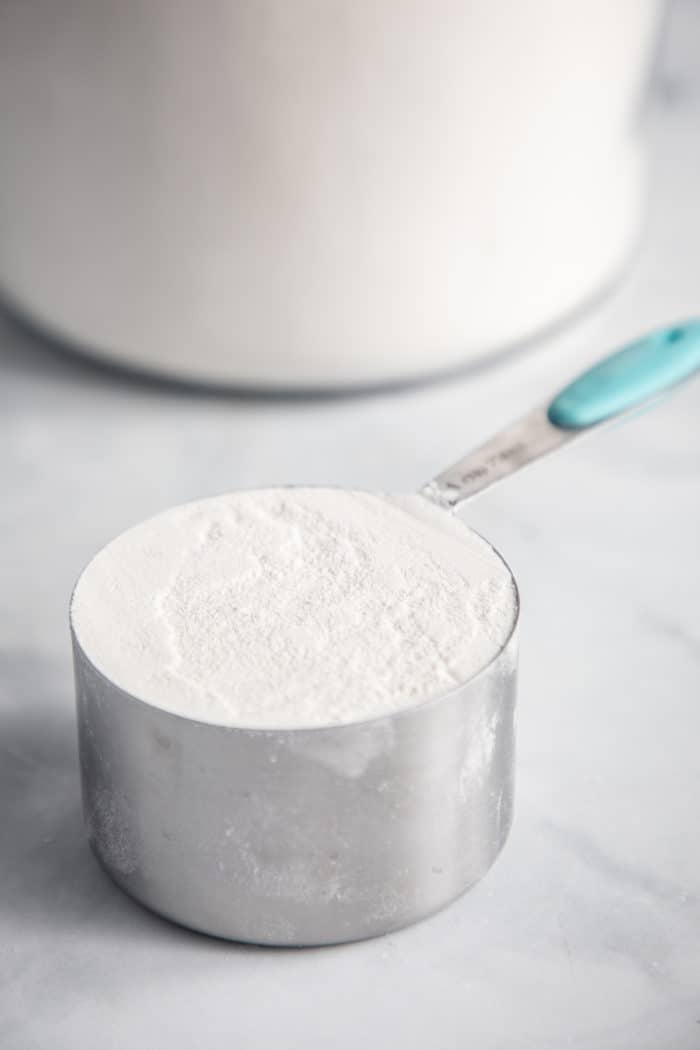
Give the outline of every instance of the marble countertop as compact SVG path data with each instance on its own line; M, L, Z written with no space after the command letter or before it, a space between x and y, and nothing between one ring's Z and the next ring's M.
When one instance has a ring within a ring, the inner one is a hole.
M700 617L700 381L689 385L654 411L531 468L470 506L468 519L504 552L518 577L523 597L516 818L507 848L484 881L444 913L400 933L357 945L302 951L263 950L210 940L159 920L125 897L99 870L87 848L81 818L66 607L73 580L91 554L118 531L170 504L236 487L303 481L370 488L412 489L609 347L655 324L700 310L700 73L700 5L680 7L657 89L654 123L655 167L649 224L636 262L614 294L562 332L488 369L418 388L347 399L271 400L200 394L139 383L71 358L8 320L0 320L0 421L2 584L0 591L0 1045L9 1050L123 1050L127 1047L333 1048L400 1047L404 1050L562 1050L689 1050L700 1047Z

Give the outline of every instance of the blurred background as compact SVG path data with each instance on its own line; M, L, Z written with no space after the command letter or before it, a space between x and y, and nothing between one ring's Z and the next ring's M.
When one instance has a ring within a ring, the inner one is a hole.
M504 553L519 580L523 605L516 819L510 843L488 878L446 913L377 942L300 953L242 948L189 934L148 915L106 881L89 854L81 823L67 608L74 579L94 552L122 529L172 504L237 488L301 482L386 490L414 489L614 346L700 312L700 9L698 0L489 3L485 0L287 0L93 3L88 0L0 0L0 444L4 497L0 503L0 1042L12 1050L137 1046L149 1039L178 1046L325 1046L482 1047L699 1048L700 1006L699 674L700 384L690 384L649 414L535 467L470 505L465 517Z

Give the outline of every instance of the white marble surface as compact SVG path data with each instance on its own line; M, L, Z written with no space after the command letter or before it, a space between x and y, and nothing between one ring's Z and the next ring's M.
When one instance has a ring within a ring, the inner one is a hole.
M89 856L81 824L66 608L72 581L95 549L123 527L174 502L241 486L293 481L411 489L616 341L658 322L700 310L700 5L678 7L655 117L656 172L649 227L637 262L615 295L566 331L489 370L414 390L341 400L264 401L163 390L85 366L8 323L0 325L0 458L5 495L0 504L0 1045L8 1050L121 1050L133 1047L338 1048L580 1050L689 1050L700 1047L700 634L698 614L700 523L700 381L633 423L540 464L473 504L468 518L504 551L522 584L523 616L516 821L509 844L487 879L453 907L414 928L365 944L305 951L273 951L235 946L185 932L148 914L114 888Z

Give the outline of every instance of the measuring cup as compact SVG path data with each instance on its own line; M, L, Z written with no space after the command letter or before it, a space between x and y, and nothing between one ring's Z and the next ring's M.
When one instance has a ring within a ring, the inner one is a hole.
M84 812L91 846L104 868L124 890L156 912L189 927L221 937L269 945L317 945L349 941L385 933L425 917L460 895L486 872L506 841L513 813L517 614L510 635L492 661L467 681L423 704L362 722L316 728L248 729L203 723L163 710L125 692L94 665L72 622ZM700 368L700 321L657 332L609 356L538 408L426 485L421 495L449 511L527 463L650 401Z

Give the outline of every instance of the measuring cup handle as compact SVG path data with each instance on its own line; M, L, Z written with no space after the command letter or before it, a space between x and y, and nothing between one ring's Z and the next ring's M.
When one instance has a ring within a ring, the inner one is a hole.
M425 497L446 509L453 510L482 491L532 462L555 451L596 426L658 398L672 387L700 371L700 321L695 320L656 331L607 356L568 385L548 403L533 410L436 477L420 490Z
M613 353L592 367L564 388L549 404L547 414L550 423L564 430L581 430L610 419L658 397L700 369L700 321L690 321L653 332Z

